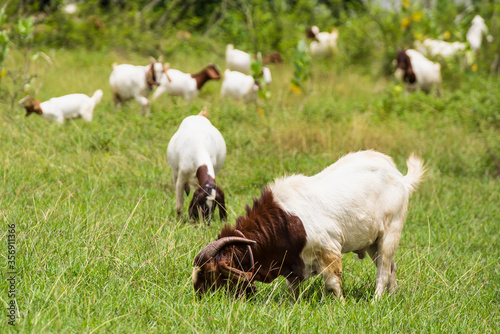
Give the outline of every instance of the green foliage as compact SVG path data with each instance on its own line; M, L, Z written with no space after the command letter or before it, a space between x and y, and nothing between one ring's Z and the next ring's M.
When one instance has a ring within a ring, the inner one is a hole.
M252 59L251 67L252 75L259 88L258 93L259 98L264 99L268 99L271 97L271 93L266 82L265 81L263 75L263 68L262 57L261 52L257 53L257 58L256 60Z
M304 40L300 40L297 44L296 49L293 60L293 76L291 79L292 89L298 93L305 89L304 84L312 77L311 61L310 57L307 52L307 44Z
M0 8L0 69L2 69L3 63L7 55L9 48L9 29L6 25L7 20L7 16L5 12L5 7ZM1 78L3 75L0 78L1 81Z

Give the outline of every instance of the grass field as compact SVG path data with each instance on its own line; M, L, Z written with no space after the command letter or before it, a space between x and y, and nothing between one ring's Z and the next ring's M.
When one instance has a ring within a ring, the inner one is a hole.
M39 79L41 100L74 92L92 94L96 88L104 89L104 98L96 108L93 123L75 120L58 127L35 115L24 118L24 110L1 104L0 160L2 164L0 213L2 218L1 253L3 277L7 277L7 226L16 224L16 326L1 321L0 332L61 333L147 333L324 333L328 332L431 333L484 333L500 331L500 175L494 160L500 158L500 79L472 72L467 73L451 84L445 78L442 97L417 93L409 95L397 91L391 78L368 75L364 68L341 69L328 64L315 64L311 92L300 95L290 92L291 65L273 66L272 99L260 102L263 115L250 106L219 98L220 82L209 82L191 103L164 95L152 107L151 117L140 117L138 103L132 102L119 111L113 109L108 81L113 61L147 65L147 60L135 54L58 51L51 55L55 63ZM210 226L175 218L173 181L166 157L167 143L184 117L197 113L206 105L212 122L224 135L228 150L226 162L216 181L225 190L229 224L233 223L267 183L280 176L293 173L315 174L348 152L364 149L375 149L392 156L401 171L406 173L405 159L413 152L424 159L428 170L424 181L410 200L410 208L396 257L398 268L398 291L373 304L375 268L369 260L360 261L351 253L343 257L343 286L345 305L324 291L321 277L305 282L301 299L291 300L283 278L269 284L257 284L258 292L252 299L235 299L220 291L197 300L190 280L194 255L215 237L223 224L216 218ZM179 55L169 60L172 67L195 72L211 60L223 68L223 53L204 60ZM2 304L8 308L8 282L3 278L0 283Z

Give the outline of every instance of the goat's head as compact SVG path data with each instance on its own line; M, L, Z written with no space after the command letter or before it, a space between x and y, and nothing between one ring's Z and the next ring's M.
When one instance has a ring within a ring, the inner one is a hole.
M162 63L162 56L160 56L157 62L156 58L150 57L151 63L146 74L146 81L149 87L158 86L160 82L162 75L166 74L166 70L163 64ZM167 78L171 81L169 77L167 74Z
M224 237L210 243L205 247L201 251L195 258L192 278L194 289L200 296L210 290L215 290L225 286L230 290L236 290L238 297L244 293L250 294L257 290L252 282L252 272L243 271L237 268L241 262L242 258L247 252L248 247L249 247L257 242L246 238L230 236L232 237Z
M399 80L413 84L416 82L416 77L412 67L411 61L408 55L405 50L399 50L396 57L396 70L395 75Z
M26 97L20 100L19 103L22 106L26 109L26 117L32 115L30 114L35 113L42 116L43 112L40 106L40 101L29 96L26 96Z
M205 69L206 72L208 76L211 80L219 80L221 77L221 73L217 65L213 64L209 64Z
M320 31L318 27L316 26L312 26L306 29L306 37L312 39L316 39L317 41L317 36L316 36Z
M227 216L225 204L224 192L214 183L206 183L204 186L200 187L194 192L193 197L189 205L189 217L197 221L199 218L206 219L210 219L214 212L217 206L219 210L219 216L221 220L225 220Z

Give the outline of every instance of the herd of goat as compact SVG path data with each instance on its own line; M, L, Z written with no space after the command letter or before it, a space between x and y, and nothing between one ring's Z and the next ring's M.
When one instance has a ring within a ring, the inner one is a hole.
M234 226L225 225L214 242L208 243L195 258L192 278L195 291L200 295L210 290L225 287L239 295L255 293L255 281L268 283L280 276L286 277L288 288L297 296L299 283L313 275L322 275L326 289L341 299L342 253L355 252L361 260L367 252L377 268L376 277L375 300L396 287L396 266L394 259L408 209L410 195L421 181L425 171L423 161L412 154L407 160L407 174L403 176L389 156L370 150L347 154L316 175L307 176L299 174L277 179L263 189L259 198L254 200L252 207L247 206L245 215L237 218ZM215 177L222 168L226 157L226 146L223 135L210 123L206 111L202 110L199 115L186 116L168 144L167 157L172 172L175 191L175 211L180 218L183 214L184 194L195 190L188 210L189 218L196 220L210 220L217 208L222 221L227 219L224 191L215 183ZM114 65L109 81L115 105L134 99L140 104L142 113L148 116L150 108L149 96L156 85L153 101L163 93L193 99L207 81L221 79L221 73L216 65L210 64L196 74L187 74L163 64L161 60L151 59L151 65L137 66L126 64ZM396 59L396 77L408 84L409 90L420 89L427 92L441 83L440 65L427 59L425 55L448 57L466 49L465 43L427 40L412 49L398 51ZM73 94L51 99L42 103L30 97L20 100L28 114L36 113L51 121L62 123L64 119L80 117L91 122L94 107L102 99L103 91L97 90L92 97L82 94ZM228 45L226 51L226 68L220 96L251 101L256 99L259 84L251 74L252 55ZM308 50L312 57L323 57L336 52L337 30L322 32L315 26L306 30L307 37L312 39ZM477 53L487 28L482 18L476 15L467 35L467 41L471 49ZM263 59L264 63L281 62L281 56L276 52ZM261 74L266 85L272 81L269 68L264 66Z

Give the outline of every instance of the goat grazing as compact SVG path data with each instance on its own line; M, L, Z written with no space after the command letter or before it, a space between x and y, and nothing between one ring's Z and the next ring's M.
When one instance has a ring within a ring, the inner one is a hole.
M252 58L250 54L241 50L235 49L231 43L226 46L226 68L231 70L240 72L246 74L251 74L251 68Z
M166 73L166 68L161 62L163 57L160 57L158 61L151 57L151 64L144 66L138 66L127 64L120 64L122 65L113 64L113 70L110 76L109 81L115 106L121 106L122 103L135 98L141 105L141 113L146 116L150 114L150 102L148 98L154 86L158 86L163 77Z
M219 216L222 221L227 218L225 206L224 192L215 184L215 176L221 169L224 163L226 155L226 146L223 136L211 123L206 116L206 111L202 110L199 115L193 115L185 118L169 142L167 150L167 158L172 172L176 195L176 204L175 208L178 215L182 215L184 199L183 190L188 196L191 188L196 189L189 205L189 217L194 219L203 218L211 218L216 205L219 209Z
M258 96L259 85L251 75L246 75L240 72L227 69L224 73L224 80L221 87L221 98L224 98L228 96L236 100L243 100L246 102L252 102L257 100ZM272 79L270 71L268 67L263 67L262 72L264 79L264 83L268 85L271 83Z
M210 64L199 72L194 74L187 74L175 69L168 69L166 72L167 76L162 76L160 83L153 95L152 100L156 100L161 95L166 92L170 95L175 96L182 96L188 101L197 96L200 90L208 80L219 80L221 77L221 73L217 66L213 64Z
M435 63L429 60L418 51L411 49L397 51L395 77L399 80L409 84L408 89L410 91L420 89L428 94L433 86L437 86L439 91L441 80L441 67L439 63Z
M394 258L407 212L410 195L424 175L423 162L412 154L407 161L408 171L406 177L400 173L390 157L376 151L362 151L347 155L315 176L294 175L279 179L264 189L259 199L255 199L252 208L246 206L246 215L238 217L234 227L226 225L219 234L217 239L204 247L194 260L193 283L195 291L202 295L209 289L216 289L226 285L230 289L236 288L238 295L257 291L253 281L269 283L279 276L285 276L290 291L297 293L298 283L318 273L324 277L326 289L342 299L341 280L342 270L341 261L342 253L355 252L361 259L367 251L377 268L375 298L381 297L387 288L391 292L396 286L396 267Z
M438 40L430 39L426 39L422 42L418 41L415 42L416 49L421 53L430 57L440 56L444 58L449 58L462 52L465 52L466 48L466 44L461 42L449 42Z
M315 58L325 58L333 55L337 52L337 48L338 30L334 28L331 33L325 32L321 32L317 26L312 26L306 30L306 34L307 38L312 39L311 43L309 44L308 51L311 56Z
M26 110L26 117L34 113L40 115L49 121L59 123L63 123L65 119L81 118L89 122L91 122L93 118L93 112L95 107L100 101L103 95L103 91L98 88L91 97L84 94L71 94L59 97L52 98L44 102L42 102L29 96L27 96L19 101L19 104L23 106Z

